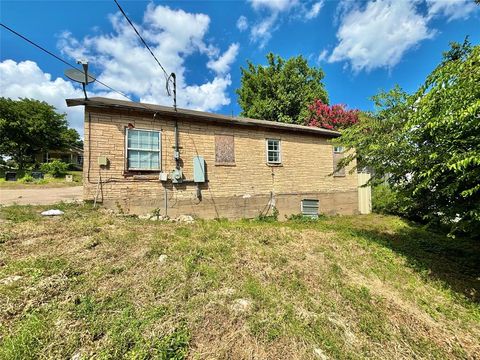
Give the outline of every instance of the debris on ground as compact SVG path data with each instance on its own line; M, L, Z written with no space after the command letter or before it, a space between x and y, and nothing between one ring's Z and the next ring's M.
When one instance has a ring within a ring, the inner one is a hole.
M327 360L328 358L320 348L315 348L313 351L313 352L316 357L317 358L323 360Z
M153 221L168 221L171 219L167 216L163 215L154 215L150 217L150 220Z
M176 218L172 220L175 222L180 222L189 223L193 223L195 221L193 217L189 215L181 215Z
M146 213L148 214L140 215L138 217L139 219L144 220L156 221L165 222L174 222L189 223L193 223L195 220L192 216L188 215L181 215L177 217L173 218L171 218L167 215L153 214Z
M59 216L64 215L64 212L60 210L56 209L51 209L49 210L44 211L40 214L43 216Z
M234 301L231 307L232 307L233 310L238 313L243 313L248 312L251 308L252 304L250 300L240 298L235 300Z
M162 263L166 262L166 261L168 257L168 256L169 255L163 254L159 256L158 261L160 263Z
M23 277L16 275L12 276L9 276L1 280L0 279L0 284L4 285L8 285L21 279Z

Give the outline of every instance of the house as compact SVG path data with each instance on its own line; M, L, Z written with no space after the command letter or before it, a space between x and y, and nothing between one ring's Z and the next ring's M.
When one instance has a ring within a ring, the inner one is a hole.
M46 163L56 159L60 160L65 163L70 164L79 169L82 169L83 165L83 149L74 146L67 149L57 150L51 150L44 152L39 152L35 154L35 161L38 163Z
M338 132L318 128L260 120L240 118L190 110L97 97L86 99L66 99L68 106L85 106L84 154L84 199L101 202L105 206L131 213L148 213L155 209L161 214L172 216L188 214L206 218L248 218L278 210L280 216L303 213L353 214L358 212L358 194L357 173L345 169L331 175L339 158L343 156L342 149L334 149L329 140L339 136Z

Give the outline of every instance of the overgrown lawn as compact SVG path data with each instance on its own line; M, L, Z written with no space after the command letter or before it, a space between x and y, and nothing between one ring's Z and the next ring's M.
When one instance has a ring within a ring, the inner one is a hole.
M393 217L375 215L363 216L326 217L314 222L298 219L284 222L236 221L197 221L193 224L155 222L128 217L119 217L86 205L60 204L65 213L63 217L43 218L39 214L45 207L13 206L0 209L0 359L68 358L133 359L264 359L350 359L367 358L388 359L411 358L480 358L479 245L466 239L451 239Z

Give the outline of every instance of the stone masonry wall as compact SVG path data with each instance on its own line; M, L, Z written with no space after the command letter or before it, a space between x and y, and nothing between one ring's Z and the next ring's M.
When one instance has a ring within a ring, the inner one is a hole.
M115 207L127 212L144 213L158 208L164 213L166 194L168 215L174 216L183 213L209 218L218 217L253 217L275 205L281 216L300 213L300 201L304 198L315 198L320 200L320 211L326 213L357 213L357 173L349 174L348 168L344 177L328 176L333 170L333 155L332 146L326 137L312 134L225 124L213 124L192 119L178 120L180 152L185 180L193 180L193 156L202 155L206 162L207 183L201 185L201 200L197 196L197 186L192 182L174 186L170 181L165 185L158 180L158 173L142 173L134 176L126 171L125 152L125 129L129 124L137 129L161 130L161 163L163 171L170 172L176 165L173 157L174 135L174 119L157 116L145 113L93 108L87 107L85 113L84 170L84 199L92 201L95 197L106 206ZM215 134L234 135L235 165L215 165ZM281 139L282 164L278 166L266 165L266 138ZM100 169L97 158L102 155L108 157L109 165L104 169Z

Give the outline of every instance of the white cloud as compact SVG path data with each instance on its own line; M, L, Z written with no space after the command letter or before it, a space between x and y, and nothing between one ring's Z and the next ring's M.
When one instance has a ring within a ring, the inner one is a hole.
M427 0L428 12L429 16L444 16L448 18L448 21L467 18L471 15L470 14L478 10L480 7L473 2L473 0Z
M305 19L310 20L317 17L320 12L320 11L323 6L324 1L323 0L315 3L314 3L310 9L311 10L306 11L305 15Z
M215 60L211 59L207 64L207 67L213 70L218 74L223 74L227 73L230 69L230 65L235 61L238 54L239 48L239 43L233 43L224 54L220 56Z
M251 41L259 43L259 48L263 48L270 39L273 33L276 29L276 21L278 17L277 12L272 14L253 26L251 30Z
M242 15L242 16L239 17L236 23L238 30L242 32L248 29L248 21L246 17Z
M79 87L74 87L72 83L61 78L52 79L51 75L42 71L34 61L23 61L18 63L13 60L7 59L0 63L0 88L3 96L14 99L23 98L32 98L46 102L54 106L59 113L67 113L67 118L70 126L83 134L83 109L79 108L67 108L65 101L66 98L77 97L84 97L83 92Z
M254 10L261 15L259 20L251 26L250 35L251 41L259 44L260 48L264 47L272 37L272 33L278 29L282 17L288 16L292 19L305 21L313 19L317 17L323 5L323 0L315 2L310 1L288 0L248 0Z
M370 2L363 8L352 8L343 15L337 34L339 42L329 58L329 62L348 61L355 72L363 70L369 71L380 67L392 68L399 62L404 54L423 40L432 38L435 32L430 30L427 25L428 19L417 12L415 4L408 1L379 0L374 2Z
M230 103L227 90L231 83L230 75L227 73L238 52L238 44L232 44L224 54L219 57L219 49L213 44L205 40L211 19L205 14L188 13L182 10L173 10L166 6L156 6L150 3L146 9L141 23L135 23L135 26L147 42L154 53L168 73L175 72L177 77L177 102L179 106L206 111L214 111ZM97 71L97 78L116 89L144 101L168 105L172 105L172 99L167 96L165 89L165 77L158 65L122 16L118 13L110 16L113 32L95 34L78 41L68 32L63 33L58 44L63 53L73 58L83 57L88 59ZM216 71L214 77L199 84L188 83L186 76L188 71L185 66L187 56L204 55L208 58L206 66ZM101 90L101 85L94 83L95 90Z
M328 51L325 49L321 51L317 59L317 63L320 63L327 60L328 56Z
M249 0L252 6L255 10L259 10L264 8L274 12L281 12L287 10L292 7L298 4L298 0Z

